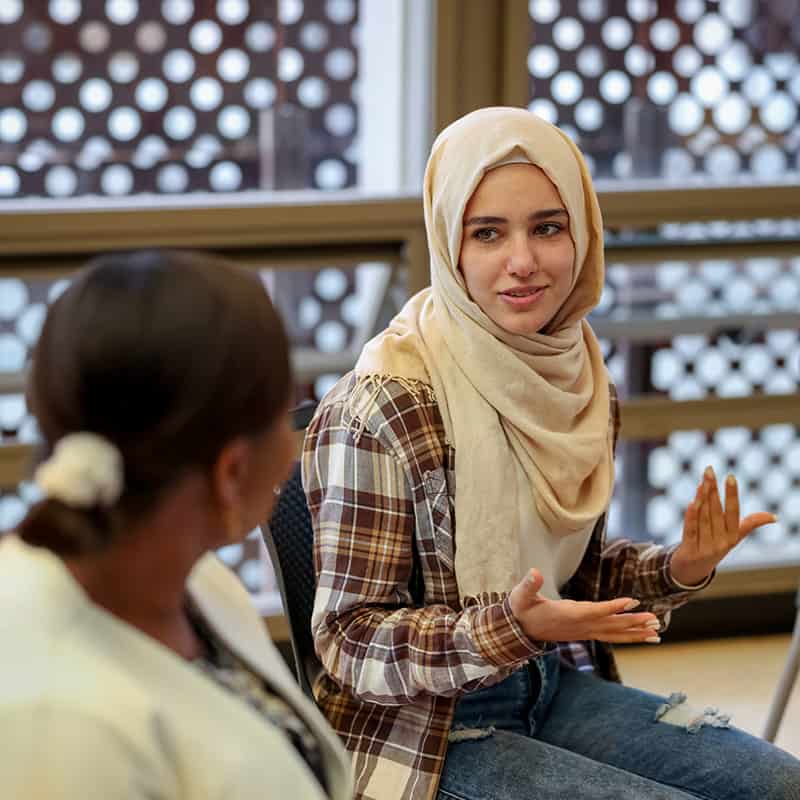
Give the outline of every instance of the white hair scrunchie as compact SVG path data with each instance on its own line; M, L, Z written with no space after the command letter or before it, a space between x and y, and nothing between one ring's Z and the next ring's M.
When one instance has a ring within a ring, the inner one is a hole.
M104 437L88 432L79 432L65 436L57 442L53 454L35 470L34 480L47 498L58 500L71 507L90 508L97 506L112 507L122 494L124 483L122 454L114 444Z

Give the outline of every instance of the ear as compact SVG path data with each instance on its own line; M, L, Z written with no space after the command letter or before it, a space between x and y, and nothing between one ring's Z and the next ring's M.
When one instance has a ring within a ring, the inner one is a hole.
M238 513L241 504L251 467L251 455L249 442L244 437L238 437L225 445L220 452L212 468L211 474L213 495L220 509L223 514Z

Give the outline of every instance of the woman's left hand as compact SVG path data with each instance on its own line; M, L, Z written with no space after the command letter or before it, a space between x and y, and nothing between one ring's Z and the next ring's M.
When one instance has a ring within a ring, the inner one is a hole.
M740 511L737 482L733 475L729 475L725 482L725 505L723 509L713 469L708 467L694 499L689 505L685 515L682 541L673 554L670 567L673 578L682 585L695 586L703 582L725 556L748 535L761 526L778 521L774 514L766 512L753 513L740 521Z

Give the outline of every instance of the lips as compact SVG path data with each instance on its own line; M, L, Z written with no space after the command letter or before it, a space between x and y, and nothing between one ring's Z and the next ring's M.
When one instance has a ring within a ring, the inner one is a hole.
M544 294L547 286L528 286L524 287L516 287L499 293L500 300L508 307L518 311L528 311L536 306Z
M516 298L523 298L530 297L539 293L546 287L543 286L531 286L527 287L520 287L500 292L501 295Z

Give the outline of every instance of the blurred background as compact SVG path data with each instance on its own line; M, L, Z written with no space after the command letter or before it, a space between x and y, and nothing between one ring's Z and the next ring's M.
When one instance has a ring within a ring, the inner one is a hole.
M738 549L691 615L676 613L674 637L789 629L800 574L800 10L798 0L130 0L0 0L0 531L12 530L36 495L26 476L37 429L24 404L24 375L46 308L70 280L70 273L96 252L142 246L189 247L217 252L259 271L292 332L297 401L319 398L353 364L358 350L428 278L420 193L425 158L436 131L473 107L503 104L524 106L566 130L583 149L598 185L607 231L607 278L602 303L591 317L622 399L623 430L609 534L672 543L680 537L682 515L705 465L739 476L745 510L770 510L781 518ZM274 579L257 537L222 551L276 627L281 614Z

